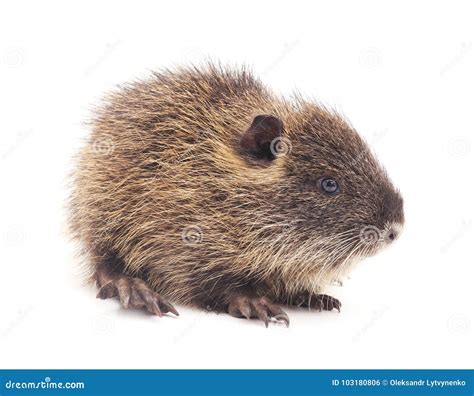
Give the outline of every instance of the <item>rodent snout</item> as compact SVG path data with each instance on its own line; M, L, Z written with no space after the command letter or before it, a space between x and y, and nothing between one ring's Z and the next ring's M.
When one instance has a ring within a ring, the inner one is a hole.
M391 241L394 241L398 235L397 234L395 231L391 230L388 235L388 239Z
M383 238L386 243L389 244L393 242L398 238L401 233L402 229L402 225L398 223L393 223L387 227L385 233L384 238Z
M393 242L398 236L398 235L397 231L396 231L392 229L390 230L389 231L387 237L388 242Z

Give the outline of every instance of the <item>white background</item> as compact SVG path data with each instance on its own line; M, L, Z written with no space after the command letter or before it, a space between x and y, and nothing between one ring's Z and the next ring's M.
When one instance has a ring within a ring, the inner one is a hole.
M98 2L2 2L0 9L0 264L0 367L5 368L414 368L473 368L474 353L473 266L472 252L474 57L474 27L470 2L391 2L249 1ZM67 175L71 168L71 157L88 131L83 122L101 95L119 83L145 75L152 69L201 61L207 57L225 62L250 64L263 81L277 91L288 94L296 89L344 112L377 153L405 197L406 230L394 246L359 266L343 286L328 291L343 301L342 312L311 313L289 309L291 328L272 324L267 330L261 322L239 320L223 315L210 314L178 306L181 316L160 318L121 309L117 301L95 300L95 289L81 285L79 261L65 233L64 202L67 196Z

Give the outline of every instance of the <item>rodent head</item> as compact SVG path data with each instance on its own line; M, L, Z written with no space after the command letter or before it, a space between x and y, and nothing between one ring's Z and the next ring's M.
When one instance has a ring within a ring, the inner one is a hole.
M394 188L385 171L371 153L367 145L354 129L340 116L316 106L307 105L295 115L281 118L271 115L260 115L255 118L240 140L241 153L255 166L266 167L278 166L283 168L283 180L274 183L275 194L269 204L293 221L294 230L300 234L303 241L312 241L316 250L323 251L325 263L332 268L348 263L351 258L372 255L382 247L392 243L400 234L404 222L403 201L398 191ZM304 243L307 248L312 243Z

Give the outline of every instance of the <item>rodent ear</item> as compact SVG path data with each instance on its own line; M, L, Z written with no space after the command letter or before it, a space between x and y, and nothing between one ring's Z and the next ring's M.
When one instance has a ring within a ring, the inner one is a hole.
M283 129L283 122L278 118L271 115L257 115L248 129L243 135L240 141L240 146L241 150L253 156L258 159L272 160L275 159L275 155L272 150L272 142L281 136Z

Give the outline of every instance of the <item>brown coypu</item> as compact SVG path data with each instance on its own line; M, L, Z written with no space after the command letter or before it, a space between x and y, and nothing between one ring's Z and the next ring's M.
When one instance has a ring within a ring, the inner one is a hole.
M87 253L100 299L118 296L124 307L144 307L153 314L178 313L167 300L247 318L256 317L268 324L269 319L290 323L288 317L278 304L303 306L321 310L341 309L339 300L320 293L325 285L348 270L353 259L370 255L396 238L404 221L402 199L360 136L339 114L297 96L290 101L274 95L247 71L208 65L202 68L193 67L155 73L146 80L129 84L109 95L93 119L91 136L79 154L70 203L70 224L74 237L79 240Z

